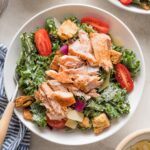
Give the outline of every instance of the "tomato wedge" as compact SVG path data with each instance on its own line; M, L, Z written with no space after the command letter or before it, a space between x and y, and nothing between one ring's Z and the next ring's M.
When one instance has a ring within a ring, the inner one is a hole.
M43 28L39 29L35 32L35 41L36 47L40 55L45 56L47 56L51 54L52 50L52 45L50 39L48 35L48 32Z
M50 127L54 128L61 129L65 127L66 120L50 120L47 116L47 123Z
M92 26L93 26L93 27L96 31L102 33L100 32L104 33L108 33L109 29L109 25L105 22L97 18L92 17L88 16L90 17L85 17L81 19L81 23L86 23Z
M131 4L133 0L118 0L124 5L130 5Z
M134 86L134 84L129 71L128 70L125 65L121 64L117 64L115 67L116 73L115 78L116 76L116 80L120 83L121 87L126 89L128 91L126 92L131 92L133 90Z

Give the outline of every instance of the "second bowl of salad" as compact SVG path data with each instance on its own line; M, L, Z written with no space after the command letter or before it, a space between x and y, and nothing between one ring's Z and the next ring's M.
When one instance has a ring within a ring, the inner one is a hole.
M110 2L118 7L119 7L125 10L136 13L143 14L150 14L150 1L148 0L109 0L109 2Z
M8 78L13 78L9 73L16 71L18 75L19 79L20 94L15 101L16 109L16 113L29 129L47 140L62 144L71 145L78 145L90 143L109 137L124 125L135 110L141 95L144 83L144 63L142 54L139 46L134 36L131 32L120 20L103 10L91 6L73 5L64 5L45 10L27 22L18 32L11 45L8 52L5 65L5 84L7 95L10 95L10 87L7 82L12 82ZM11 63L15 67L8 68ZM80 9L80 13L75 11Z

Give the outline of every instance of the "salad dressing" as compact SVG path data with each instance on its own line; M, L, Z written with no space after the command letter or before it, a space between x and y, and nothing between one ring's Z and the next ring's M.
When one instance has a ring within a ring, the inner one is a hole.
M150 141L148 140L142 140L144 141L140 141L136 143L130 147L125 150L150 150Z

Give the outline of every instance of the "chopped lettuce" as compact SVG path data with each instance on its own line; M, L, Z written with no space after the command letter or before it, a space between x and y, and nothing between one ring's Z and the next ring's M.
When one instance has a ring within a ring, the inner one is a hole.
M112 47L113 49L122 53L122 56L121 63L125 65L129 70L132 76L132 77L136 77L138 74L140 70L140 61L136 58L136 54L132 51L128 49L123 48L125 47L113 45Z
M39 103L41 102L34 102L31 106L31 111L33 115L33 120L37 125L41 127L45 127L47 125L46 116L46 108Z
M89 101L85 109L84 114L89 117L92 118L98 115L103 112L107 114L107 116L111 119L118 118L125 114L128 114L130 109L130 106L128 101L127 100L127 94L126 90L122 89L117 83L110 83L108 88L106 88L102 93L101 91L100 96L95 99L94 98L90 100Z
M19 77L19 86L23 91L25 95L34 95L35 90L37 90L39 85L45 80L45 71L49 68L49 64L50 64L54 56L54 54L49 55L51 56L46 57L40 56L37 52L34 41L34 34L32 33L26 34L28 33L24 33L19 37L21 38L22 48L21 57L17 64L17 66L16 71Z

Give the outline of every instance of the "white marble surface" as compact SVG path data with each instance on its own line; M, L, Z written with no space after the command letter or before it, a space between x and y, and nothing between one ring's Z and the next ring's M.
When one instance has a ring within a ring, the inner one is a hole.
M38 12L44 9L57 4L68 3L74 3L72 2L94 5L100 7L109 11L118 17L125 22L136 36L142 48L146 64L146 68L147 74L146 83L143 94L142 99L135 113L128 123L118 132L112 136L105 140L100 142L84 146L74 147L70 147L59 145L52 143L48 142L33 134L32 133L31 144L30 150L73 150L77 149L84 150L89 150L93 149L98 150L114 150L115 146L120 142L120 140L130 133L138 129L150 127L150 121L149 117L150 113L150 98L149 100L150 78L149 80L150 72L149 68L150 66L150 25L150 15L145 15L147 16L131 13L132 12L127 12L118 8L117 8L105 0L48 0L10 0L9 4L5 12L0 18L0 42L7 44L8 46L13 36L23 23Z

